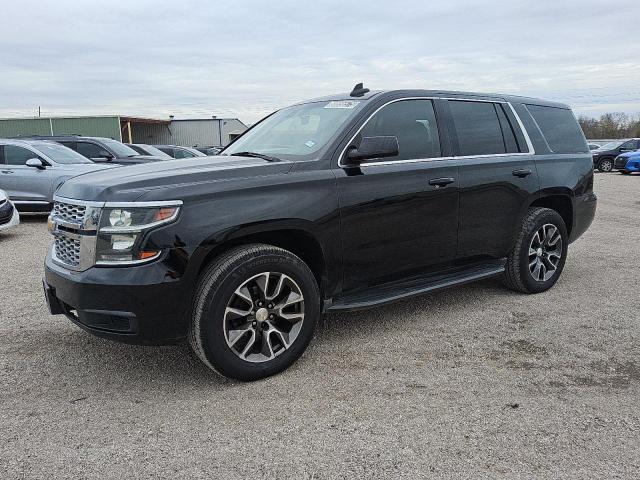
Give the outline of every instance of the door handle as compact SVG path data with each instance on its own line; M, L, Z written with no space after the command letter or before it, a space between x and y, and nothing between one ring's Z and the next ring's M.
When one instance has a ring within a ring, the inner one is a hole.
M532 174L532 170L530 169L515 169L517 170L513 170L512 174L517 177L522 178L526 177L531 174Z
M455 179L451 177L441 177L443 178L439 178L429 179L428 184L434 186L439 187L443 187L447 185L455 182Z
M13 170L2 170L1 173L6 174L10 174L14 173Z

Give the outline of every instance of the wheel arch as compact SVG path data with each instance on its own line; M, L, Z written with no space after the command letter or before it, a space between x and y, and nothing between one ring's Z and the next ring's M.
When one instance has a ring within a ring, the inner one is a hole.
M289 251L299 257L309 266L315 277L321 292L325 292L329 282L327 267L327 253L318 237L307 227L299 224L279 223L269 225L249 226L238 229L222 237L207 242L200 248L201 252L197 275L213 260L232 248L244 245L259 243L275 246Z
M562 193L555 192L553 193L544 193L537 199L530 204L529 208L539 207L548 208L558 212L563 219L567 230L567 233L570 237L574 222L574 211L572 197L568 192Z

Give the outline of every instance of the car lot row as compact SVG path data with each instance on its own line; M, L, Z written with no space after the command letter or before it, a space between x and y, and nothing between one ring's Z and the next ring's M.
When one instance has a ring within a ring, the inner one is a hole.
M37 136L14 139L0 139L0 187L21 211L38 212L50 211L53 200L53 193L64 181L75 176L108 168L165 160L204 157L219 153L220 149L213 147L199 149L173 145L162 145L126 144L107 138L67 135L63 136Z
M591 145L597 146L590 142L590 147L592 154L594 167L602 172L610 172L615 169L624 174L640 171L640 138L633 138L629 139L622 139L609 142L592 149Z

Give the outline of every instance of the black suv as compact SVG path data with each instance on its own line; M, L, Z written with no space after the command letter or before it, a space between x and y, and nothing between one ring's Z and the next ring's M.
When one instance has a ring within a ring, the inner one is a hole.
M640 149L640 139L633 138L635 139L618 140L607 143L597 149L592 151L593 164L595 168L602 172L611 172L614 168L614 160L619 154Z
M30 138L55 141L77 152L96 163L106 162L123 165L131 165L156 161L164 159L159 157L147 155L143 155L124 144L118 141L109 138L99 137L88 137L76 135L60 135L56 136L34 136Z
M564 268L569 246L591 225L596 207L590 150L572 112L566 105L523 97L422 90L371 92L359 85L350 93L303 102L277 111L252 127L219 156L101 171L68 180L59 188L49 224L55 240L45 262L45 292L52 314L65 314L72 322L95 335L132 343L168 343L186 339L205 364L225 375L246 381L283 371L303 353L323 312L368 308L442 288L499 275L507 287L523 293L541 293L555 284Z

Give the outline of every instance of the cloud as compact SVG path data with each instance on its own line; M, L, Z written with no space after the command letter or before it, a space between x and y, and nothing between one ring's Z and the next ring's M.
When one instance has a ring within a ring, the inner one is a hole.
M0 22L0 116L33 115L41 105L45 114L104 114L141 115L154 117L237 116L250 123L275 109L299 100L347 90L361 80L374 89L431 88L499 92L538 96L570 103L578 113L596 114L612 109L630 112L640 111L640 65L636 61L640 40L621 25L620 18L636 18L640 13L638 1L505 1L431 1L370 2L318 1L311 3L287 0L268 2L253 1L173 2L138 0L81 3L71 0L27 1L5 4Z

